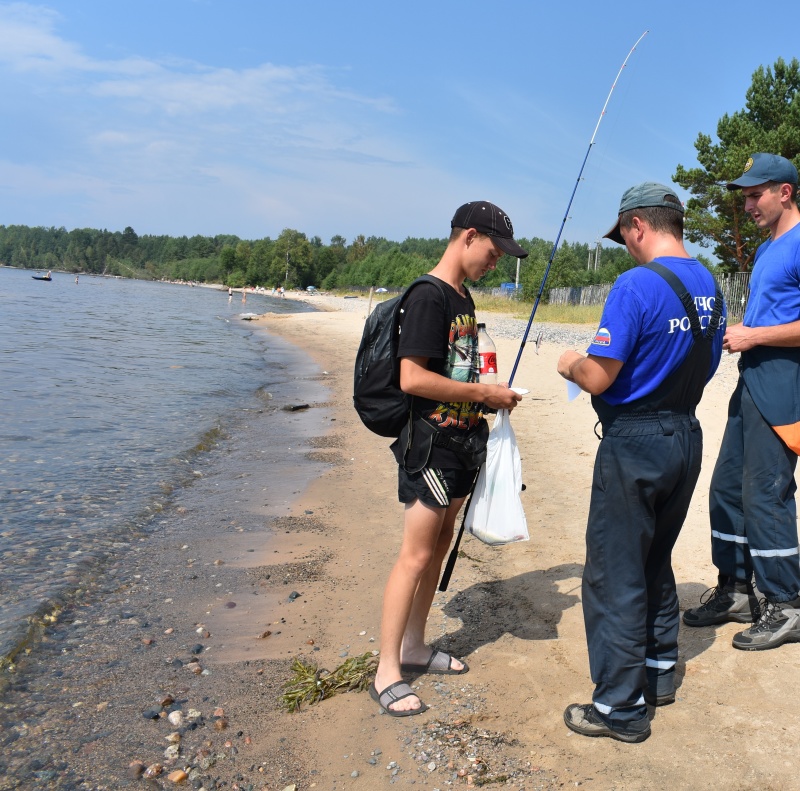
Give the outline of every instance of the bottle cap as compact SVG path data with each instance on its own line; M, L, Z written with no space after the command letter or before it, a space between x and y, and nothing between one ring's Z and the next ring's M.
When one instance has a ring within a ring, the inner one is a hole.
M477 326L479 330L486 327L485 323L478 323Z

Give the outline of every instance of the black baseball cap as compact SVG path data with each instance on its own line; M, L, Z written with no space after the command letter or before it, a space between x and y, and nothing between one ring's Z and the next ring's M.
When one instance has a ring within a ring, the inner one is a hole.
M603 236L619 244L625 244L620 232L620 218L623 213L630 210L639 208L662 207L673 209L683 214L684 210L682 203L673 190L662 184L654 182L645 182L634 186L625 191L621 200L616 224Z
M736 190L744 187L757 186L768 182L772 182L780 184L787 183L794 185L798 185L798 170L792 162L781 156L768 153L755 153L750 156L746 162L742 176L726 185L728 190Z
M477 201L464 204L458 208L451 222L451 228L472 228L481 233L491 237L496 246L505 253L518 258L525 258L530 254L513 239L513 226L509 217L498 207L491 203L483 201Z

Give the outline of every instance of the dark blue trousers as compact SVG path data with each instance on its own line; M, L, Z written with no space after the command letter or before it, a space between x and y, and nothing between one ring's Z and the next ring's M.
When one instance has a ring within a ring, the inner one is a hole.
M712 560L722 577L749 580L754 572L758 590L771 601L780 602L795 599L800 589L800 569L794 475L798 456L788 448L761 416L741 376L730 401L726 428L711 482L709 501L712 542Z
M700 470L702 453L702 432L696 418L662 412L650 416L622 416L604 433L595 462L586 540L587 554L581 591L592 681L596 684L592 701L611 723L632 721L647 715L643 695L648 675L673 673L678 654L679 605L670 556L685 519Z

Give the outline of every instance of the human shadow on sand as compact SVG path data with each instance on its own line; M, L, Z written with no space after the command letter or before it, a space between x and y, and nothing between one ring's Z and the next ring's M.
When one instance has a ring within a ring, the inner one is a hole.
M504 635L509 634L522 640L550 640L558 637L558 625L565 610L574 606L580 599L580 582L583 566L577 563L567 563L543 570L534 570L511 578L478 583L456 594L442 609L448 617L461 619L461 628L443 638L449 650L460 656L469 655L478 648L494 642ZM565 580L575 580L564 594L557 583Z
M509 578L478 583L458 593L444 606L443 611L448 617L462 620L458 630L433 641L433 647L450 652L456 656L468 656L480 647L493 643L507 633L521 640L550 640L558 638L558 626L565 611L580 602L581 584L583 565L579 563L567 563L543 570L535 570ZM685 664L708 649L715 638L714 628L690 628L681 623L679 639L679 657L677 669L680 683L685 672ZM697 606L701 595L708 587L700 583L688 582L677 585L682 610L687 606ZM557 583L568 580L573 584L561 585Z

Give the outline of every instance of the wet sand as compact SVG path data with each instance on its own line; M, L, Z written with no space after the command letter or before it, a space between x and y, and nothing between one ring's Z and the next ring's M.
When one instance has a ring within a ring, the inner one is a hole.
M102 789L175 786L166 774L184 768L196 787L238 789L349 789L478 787L488 783L515 789L700 789L715 785L738 789L795 788L798 764L792 748L800 731L800 714L789 703L800 691L795 644L762 653L738 652L729 643L737 625L682 631L678 701L655 711L652 737L639 746L582 737L567 731L561 718L566 704L591 700L580 596L585 524L596 439L588 396L567 403L565 385L554 369L563 344L543 342L539 356L526 350L515 383L532 391L512 415L522 457L530 541L495 549L466 537L448 592L437 594L428 625L433 644L468 659L471 671L461 677L421 677L416 684L430 711L400 720L383 715L365 693L346 693L288 715L276 703L293 658L301 656L331 670L350 656L377 649L382 588L399 545L403 510L396 500L395 466L387 444L363 428L351 407L352 367L366 309L365 298L334 312L263 317L253 323L303 349L317 364L310 378L328 388L329 398L308 407L321 418L301 448L279 448L264 462L271 415L252 415L247 434L223 440L202 464L203 477L176 496L158 531L134 538L94 589L55 626L22 666L3 697L0 788ZM706 442L703 473L674 558L682 607L693 606L716 578L710 559L707 517L707 487L736 375L734 358L726 357L699 410ZM275 493L270 487L271 469L300 455L315 468L308 486L299 474L295 488ZM128 763L162 764L164 773L152 781L129 777ZM517 343L496 339L501 370L514 359ZM174 732L181 734L176 758L164 757ZM308 301L335 309L343 303L314 294ZM166 714L180 710L184 722L171 725Z

